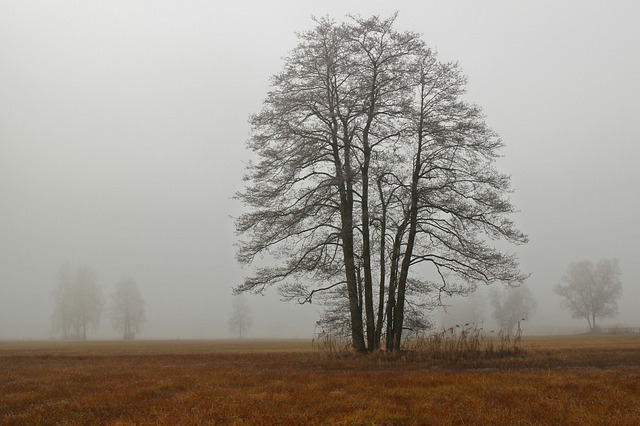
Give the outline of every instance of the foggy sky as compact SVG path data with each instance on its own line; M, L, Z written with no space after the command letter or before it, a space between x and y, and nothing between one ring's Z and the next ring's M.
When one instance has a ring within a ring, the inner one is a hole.
M227 320L231 310L231 287L241 282L244 271L235 263L233 218L243 210L231 197L241 186L249 131L248 116L258 111L269 87L269 78L282 68L282 57L297 44L294 32L312 28L311 15L341 19L347 14L388 16L398 10L397 29L418 31L443 61L458 61L469 78L467 100L483 106L489 126L499 133L506 145L498 169L511 175L517 225L531 237L529 245L511 248L519 255L523 272L533 273L527 284L538 301L538 311L527 326L531 331L550 330L584 330L586 325L569 317L552 291L571 261L619 258L624 289L619 318L603 322L640 325L640 262L636 261L640 243L640 216L637 118L640 111L640 3L633 1L422 1L228 2L185 1L31 2L9 0L0 2L0 339L51 337L52 294L57 271L63 263L94 267L107 302L122 275L135 278L145 299L148 323L138 335L142 338L228 338ZM255 318L249 336L311 338L318 307L279 302L275 290L265 297L247 296ZM88 337L118 338L105 315L100 329Z

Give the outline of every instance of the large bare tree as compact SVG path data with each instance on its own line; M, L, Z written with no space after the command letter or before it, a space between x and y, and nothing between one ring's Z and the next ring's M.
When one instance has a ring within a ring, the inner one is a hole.
M146 315L144 307L144 301L136 281L131 278L122 278L116 285L116 289L112 296L111 309L110 313L113 327L118 331L122 333L124 340L133 340L135 335L146 321Z
M246 188L236 196L251 210L237 218L236 227L241 237L237 258L244 264L255 263L255 272L235 288L235 292L262 292L277 283L284 298L308 303L324 293L329 300L342 306L354 349L362 353L382 347L383 335L388 350L399 350L407 324L424 325L423 313L440 302L440 294L468 293L478 282L518 284L524 280L514 256L503 253L488 243L499 238L514 243L526 243L527 237L515 228L509 217L514 210L508 199L509 179L495 170L494 161L502 144L497 135L487 127L480 108L463 101L466 79L455 63L441 63L416 33L394 30L394 19L371 18L350 18L342 24L326 18L317 20L314 29L299 34L299 44L285 59L283 71L275 76L261 112L251 117L253 129L248 145L257 160L247 166Z
M55 306L53 317L54 329L60 332L64 339L78 339L85 340L88 328L96 328L99 324L104 301L101 291L96 282L96 274L93 269L87 266L80 266L74 270L68 265L64 265L60 269L54 294Z
M596 265L590 261L582 261L570 264L566 274L562 279L564 283L557 285L555 289L556 293L563 298L563 305L570 311L573 318L583 318L587 320L591 332L597 331L596 318L613 317L617 314L617 299L622 295L622 284L620 278L620 269L618 260L601 259Z

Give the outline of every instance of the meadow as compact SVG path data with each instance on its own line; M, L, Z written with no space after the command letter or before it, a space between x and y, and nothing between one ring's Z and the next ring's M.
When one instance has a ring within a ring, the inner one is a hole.
M391 358L382 354L364 356L320 350L307 341L144 341L122 342L0 342L0 424L117 424L342 425L365 424L375 425L564 424L640 425L640 335L588 336L525 338L516 353L490 357L479 356L451 361L406 355Z

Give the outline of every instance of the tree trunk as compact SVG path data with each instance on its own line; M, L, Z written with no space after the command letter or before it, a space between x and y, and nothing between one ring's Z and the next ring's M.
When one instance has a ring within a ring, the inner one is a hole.
M376 349L375 328L375 321L373 303L373 290L372 292L373 283L371 267L371 260L369 214L369 210L368 206L369 200L369 188L368 181L369 177L368 166L370 152L365 151L365 163L362 168L362 219L362 258L364 273L364 300L366 319L366 326L367 346L369 351Z
M393 341L394 337L394 320L396 313L396 303L398 275L398 269L401 247L404 231L406 224L402 224L397 231L394 241L391 259L391 267L389 281L389 285L387 307L387 322L386 345L387 351L393 351L394 347Z
M354 249L353 224L353 192L351 170L349 134L343 135L344 149L344 167L340 157L340 151L337 132L338 124L334 115L332 131L334 162L340 197L341 231L342 237L343 259L345 267L345 275L349 300L352 342L354 349L358 352L363 353L367 351L364 338L364 331L361 308L359 298Z
M380 277L378 301L378 306L377 319L375 333L375 338L376 348L381 348L381 339L384 316L384 306L386 279L386 205L382 188L382 183L380 179L378 179L377 183L382 209L382 216L380 219L380 251L379 255L380 269Z
M354 261L352 241L347 238L343 243L344 260L350 311L351 327L353 347L358 352L363 353L367 352L364 338L362 312L360 304L355 262Z
M418 192L418 184L421 178L422 160L423 136L423 127L424 115L421 115L417 134L418 138L413 170L410 193L411 200L409 210L409 219L408 232L406 245L397 286L397 297L393 321L392 350L399 351L401 347L404 318L405 296L409 270L411 263L417 230L418 208L419 195ZM424 111L424 102L421 106L421 111Z
M371 260L369 201L369 173L371 157L371 147L369 141L370 129L375 116L376 104L377 68L374 64L374 70L369 95L369 105L367 113L367 121L363 131L362 140L363 156L363 160L361 168L362 189L361 200L362 242L362 256L364 271L364 283L365 303L367 344L369 352L377 349L375 319L373 300L373 284Z

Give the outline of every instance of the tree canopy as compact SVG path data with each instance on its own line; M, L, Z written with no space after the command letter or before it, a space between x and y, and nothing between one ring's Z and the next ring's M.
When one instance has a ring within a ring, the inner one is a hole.
M404 328L427 326L424 314L446 294L466 294L479 283L519 284L527 277L520 272L516 258L495 248L491 241L500 240L518 244L528 240L515 226L509 216L515 211L509 200L509 177L496 171L495 162L503 142L486 124L480 108L463 100L467 80L456 63L442 63L416 33L394 30L394 18L350 18L340 23L328 18L316 19L314 28L298 34L299 45L284 59L283 71L275 75L261 111L251 117L252 132L248 145L256 160L247 166L244 189L236 195L250 210L236 220L236 228L241 237L237 257L242 264L255 264L254 272L234 292L262 292L276 283L283 298L307 303L324 296L337 320L348 327L355 351L366 352L380 348L383 335L388 350L399 350Z

